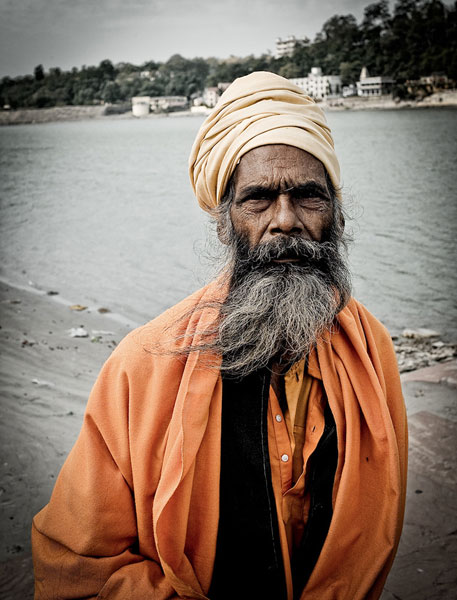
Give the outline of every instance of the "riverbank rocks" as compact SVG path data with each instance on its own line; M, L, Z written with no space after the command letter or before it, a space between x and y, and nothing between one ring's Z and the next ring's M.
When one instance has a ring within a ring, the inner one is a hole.
M431 366L440 362L450 360L457 355L457 344L446 342L439 339L440 333L432 330L419 328L418 330L406 329L398 336L392 336L397 357L399 369L400 373L411 371L421 368Z
M416 330L410 329L406 329L402 331L402 336L406 338L421 339L425 339L436 338L440 336L439 332L433 330L422 328Z

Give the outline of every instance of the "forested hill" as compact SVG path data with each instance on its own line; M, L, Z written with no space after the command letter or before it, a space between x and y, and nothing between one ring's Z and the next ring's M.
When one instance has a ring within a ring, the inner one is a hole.
M139 65L124 63L114 65L106 59L97 66L85 66L66 72L56 67L47 71L39 64L32 75L14 78L6 77L0 81L0 106L21 107L44 107L60 105L85 105L106 102L112 103L128 101L132 96L184 95L190 98L199 94L205 87L227 82L256 70L269 70L289 78L306 76L313 66L320 66L325 74L341 75L343 86L357 81L362 67L366 66L371 75L391 75L399 82L435 73L443 72L453 80L457 80L457 0L451 7L438 0L397 0L391 13L388 0L380 0L367 6L360 24L353 15L335 15L326 22L313 41L309 40L295 50L293 56L277 59L269 54L242 58L232 57L227 59L203 58L186 59L177 54L164 63L151 60Z

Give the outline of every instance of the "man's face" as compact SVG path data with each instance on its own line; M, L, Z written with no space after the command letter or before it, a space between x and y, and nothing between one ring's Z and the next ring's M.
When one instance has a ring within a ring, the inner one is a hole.
M275 364L291 364L303 358L332 326L337 314L346 304L350 296L350 276L345 260L342 210L328 186L325 171L321 162L305 151L286 145L270 145L254 149L243 156L233 175L220 208L218 226L219 237L227 247L226 262L222 274L229 287L228 295L220 307L217 324L210 334L217 334L207 347L223 356L221 369L233 376L240 377Z
M306 240L320 242L331 223L333 214L332 203L326 180L324 167L320 161L306 151L288 145L269 145L253 149L243 156L234 173L234 198L231 209L231 219L235 233L242 235L248 242L251 248L263 243L269 242L278 236L296 235ZM281 259L291 261L296 259Z

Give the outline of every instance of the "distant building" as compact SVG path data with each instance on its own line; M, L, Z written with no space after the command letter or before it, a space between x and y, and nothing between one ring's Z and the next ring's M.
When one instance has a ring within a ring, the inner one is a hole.
M220 91L218 87L206 87L203 92L203 103L208 107L213 108L216 104L218 100L220 95Z
M140 72L140 78L142 79L146 79L150 81L154 81L155 79L154 72L149 70L144 70Z
M231 85L231 82L219 82L217 86L221 94L222 93Z
M449 89L450 85L450 80L445 73L434 73L430 75L420 77L419 82L420 84L430 86L435 90Z
M367 68L363 66L359 81L356 83L357 87L357 95L361 97L369 97L391 94L395 81L393 78L386 76L378 76L370 77Z
M342 96L345 97L350 97L357 96L357 88L355 84L350 84L347 86L343 86L342 91Z
M150 106L153 111L168 110L183 110L187 108L188 104L187 97L185 96L159 96L155 97L150 97Z
M305 37L301 38L297 38L293 35L291 35L284 39L278 37L276 40L276 58L280 58L284 56L291 56L297 46L303 45L309 40Z
M229 82L219 82L217 86L209 87L204 89L201 96L196 96L192 98L192 103L194 107L199 107L203 105L207 108L214 108L223 92L232 84Z
M415 80L406 80L405 85L407 92L411 95L417 98L423 98L431 94L441 92L445 90L456 89L456 83L445 74L446 73L433 73L429 75L423 76Z
M131 97L132 107L132 112L133 116L138 117L143 117L148 115L150 111L150 100L149 96L143 96L139 97Z
M303 89L304 93L316 100L323 100L329 98L333 98L341 96L342 89L341 78L336 75L323 75L321 67L313 67L307 77L295 78L290 79L291 82Z
M155 112L163 110L164 111L183 110L188 107L188 102L186 96L160 96L156 97L144 96L132 97L131 101L132 103L132 114L137 117L142 117L148 115L151 110Z
M361 71L360 75L359 80L363 80L369 78L370 76L368 70L366 66L364 66Z

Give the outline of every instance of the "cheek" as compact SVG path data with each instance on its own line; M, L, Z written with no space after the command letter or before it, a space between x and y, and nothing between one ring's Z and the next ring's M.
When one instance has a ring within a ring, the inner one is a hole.
M232 222L234 230L237 234L241 235L248 240L251 246L255 245L260 241L267 226L268 219L265 213L256 213L246 210L240 210L238 211L232 211Z
M307 229L314 239L319 240L322 235L330 226L332 222L332 217L331 213L322 213L314 212L316 213L308 214L303 216L302 221Z

